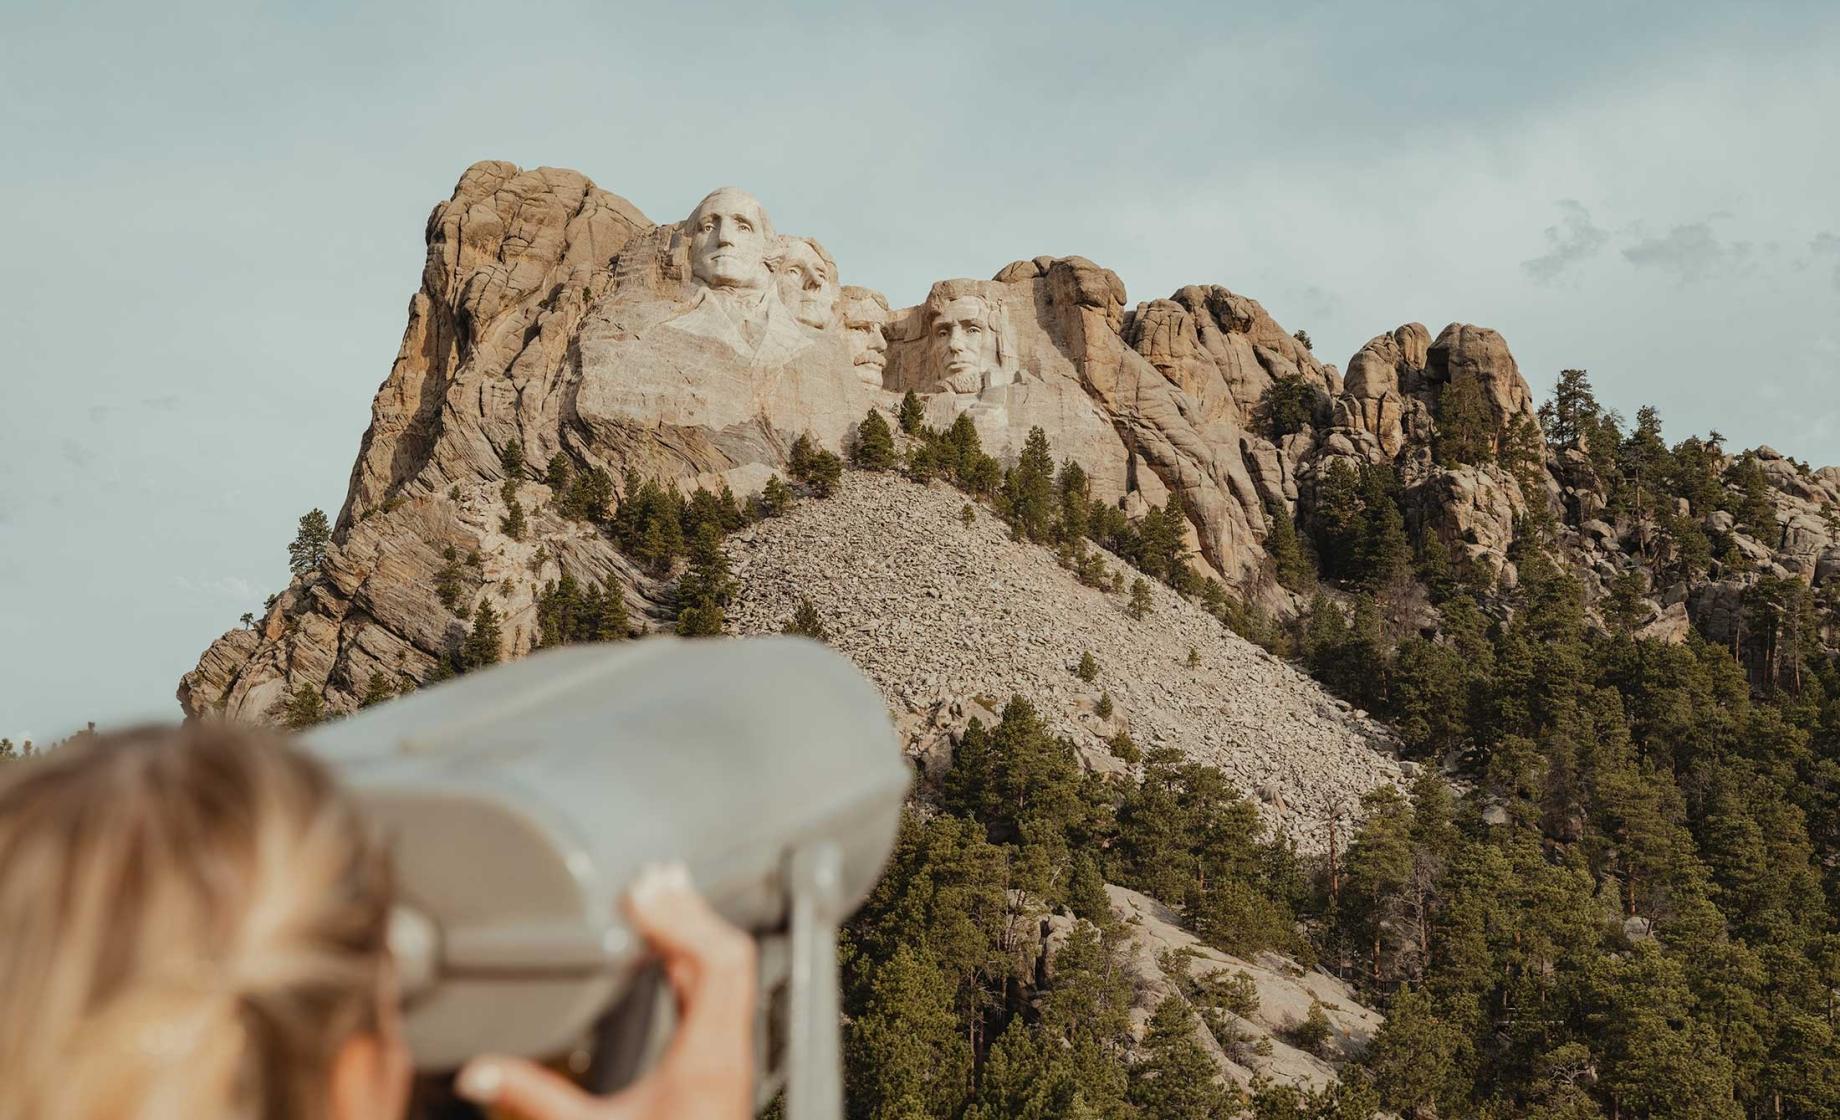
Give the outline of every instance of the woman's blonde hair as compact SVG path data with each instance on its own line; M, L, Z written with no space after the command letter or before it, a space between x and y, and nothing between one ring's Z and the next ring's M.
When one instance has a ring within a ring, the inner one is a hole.
M332 1064L343 1041L376 1028L387 963L388 863L381 847L323 767L275 736L214 723L83 737L33 760L0 764L0 1116L8 1120L277 1120L325 1116Z

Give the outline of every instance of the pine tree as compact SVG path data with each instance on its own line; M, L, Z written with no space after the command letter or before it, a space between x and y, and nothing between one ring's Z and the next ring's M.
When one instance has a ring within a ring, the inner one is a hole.
M1393 787L1380 787L1362 798L1363 824L1348 852L1347 883L1343 897L1348 903L1344 916L1357 945L1362 946L1370 979L1381 980L1387 934L1399 929L1392 919L1400 913L1413 868L1411 841L1411 816L1405 799Z
M1289 590L1302 593L1313 587L1316 577L1314 566L1306 552L1288 510L1280 503L1268 500L1266 511L1268 526L1265 548L1273 563L1273 574L1281 586Z
M527 471L524 458L524 448L520 439L514 436L500 452L500 463L506 480L513 482L521 481L526 477Z
M895 463L895 452L891 430L879 411L871 408L862 422L858 425L856 441L852 449L852 461L862 469L879 471L890 469Z
M1345 578L1355 573L1357 566L1357 552L1361 544L1363 529L1360 476L1347 458L1337 457L1318 476L1310 512L1310 523L1315 541L1317 555L1325 574L1335 578Z
M1038 542L1049 541L1058 506L1055 485L1055 469L1046 434L1040 426L1031 427L1017 466L1006 481L1004 489L1004 503L1010 522L1025 539Z
M1305 1018L1288 1031L1290 1041L1300 1049L1317 1056L1321 1056L1324 1048L1333 1035L1333 1028L1320 1001L1312 999Z
M1000 469L996 461L983 452L980 437L968 413L961 413L946 432L938 439L936 455L943 472L960 488L977 495L989 495L1000 480Z
M380 670L374 670L370 677L365 690L359 701L359 708L367 708L394 698L397 694L396 689L388 676Z
M330 541L330 528L326 516L322 510L314 508L299 519L297 534L288 547L290 571L297 576L316 570L324 560Z
M528 523L524 509L517 497L514 495L509 498L507 513L500 519L500 530L513 541L522 541L527 531Z
M1629 491L1630 507L1637 518L1649 518L1664 504L1672 504L1666 487L1673 471L1670 453L1662 437L1659 413L1653 406L1643 406L1637 412L1636 425L1616 449L1616 460L1622 485Z
M1732 511L1739 526L1749 535L1764 545L1774 548L1780 542L1781 532L1777 522L1775 505L1771 498L1768 478L1754 454L1746 453L1730 470L1729 481L1735 483L1737 490L1736 504Z
M766 516L776 516L786 511L792 503L793 496L790 490L777 474L773 474L762 487L761 496Z
M573 481L574 473L573 465L565 453L558 451L552 457L547 465L544 480L558 498L565 494Z
M1620 634L1631 634L1647 615L1646 597L1647 581L1641 570L1633 569L1620 573L1611 580L1603 609L1604 619L1613 631Z
M898 416L899 426L902 432L910 436L920 435L924 422L924 409L915 392L910 388L904 395L900 403Z
M1437 413L1433 442L1435 460L1442 466L1451 467L1484 463L1493 458L1495 437L1494 417L1477 377L1457 375L1440 389L1436 404Z
M318 690L303 681L284 701L283 725L292 730L302 730L324 721L327 715L323 698Z
M722 633L725 625L725 608L733 595L734 585L716 526L704 524L699 529L690 549L688 566L678 582L676 593L679 606L677 633L682 636L712 636Z
M807 435L801 435L795 441L789 453L788 462L789 474L821 498L830 496L841 479L842 461L833 453L820 447Z
M959 515L959 519L963 525L967 528L971 527L976 521L976 514L973 506L969 503L965 503L961 508Z
M1042 1025L1032 1026L1020 1016L1012 1019L980 1068L974 1100L962 1115L964 1120L996 1120L1003 1117L1027 1120L1097 1120L1101 1116L1116 1115L1122 1104L1122 1078L1115 1079L1114 1094L1107 1102L1114 1111L1101 1111L1088 1102L1086 1082L1095 1070L1123 1072L1087 1047L1069 1048Z
M442 551L443 565L436 570L434 584L437 597L446 609L454 610L458 607L464 586L464 571L456 549L451 544L444 547Z
M1425 525L1421 527L1413 575L1424 585L1432 603L1441 603L1450 598L1458 587L1448 547L1440 530L1434 525Z
M1551 399L1540 407L1538 415L1548 443L1555 451L1575 446L1596 432L1602 412L1592 390L1586 370L1568 368L1560 373Z
M1108 750L1116 757L1128 764L1135 764L1143 759L1142 753L1131 738L1127 731L1121 729L1112 736L1107 742Z
M902 944L875 973L865 1009L850 1022L845 1044L847 1094L853 1114L867 1117L912 1118L953 1115L971 1084L972 1054L952 1004L953 986L924 952Z
M1082 654L1075 671L1078 678L1089 683L1095 680L1098 674L1098 665L1092 654L1088 651Z
M828 634L820 616L809 598L802 598L800 604L792 618L784 628L783 633L807 637L820 642L828 641Z
M639 534L635 555L652 575L661 577L669 573L683 549L683 531L675 504L661 497L659 502L646 514L635 515L635 520L643 519L643 525L635 529ZM657 487L647 482L646 487L657 493Z
M1131 585L1129 602L1127 606L1127 612L1133 619L1141 620L1147 616L1152 606L1148 584L1140 577L1134 579Z
M1114 704L1108 691L1103 691L1099 700L1094 707L1095 714L1101 719L1109 719L1114 711Z
M801 480L805 473L809 471L819 451L819 447L808 433L801 433L794 441L788 451L787 463L789 474L795 479Z
M1458 1031L1438 1018L1431 999L1421 991L1405 988L1391 1002L1383 1025L1371 1044L1366 1064L1373 1073L1383 1104L1403 1116L1437 1114L1426 1111L1441 1104L1449 1108L1459 1102L1456 1058L1464 1042Z
M596 467L587 471L566 476L563 487L558 490L557 510L565 517L601 524L607 521L607 510L614 498L614 484L611 476L604 468ZM558 460L566 469L568 461L559 453L551 465L551 485L556 486Z
M1069 459L1064 461L1056 478L1056 489L1060 506L1057 518L1057 533L1062 541L1079 542L1088 535L1090 521L1090 487L1086 472L1077 462Z
M1084 919L1103 929L1113 924L1114 920L1104 882L1097 863L1088 852L1075 852L1069 874L1067 900L1069 907L1077 917Z
M1317 389L1300 376L1288 376L1275 379L1261 403L1258 416L1266 436L1275 442L1314 424L1317 410L1322 398Z
M1362 585L1372 591L1387 587L1404 577L1412 557L1411 550L1395 495L1397 479L1390 467L1370 466L1363 468L1360 481L1360 527L1355 538L1353 573Z
M1140 1049L1141 1059L1131 1067L1129 1096L1143 1120L1208 1120L1232 1113L1236 1097L1218 1082L1214 1064L1195 1037L1197 1025L1195 1015L1181 995L1172 994L1164 998L1151 1017Z
M623 640L633 636L627 609L624 590L618 583L612 583L603 588L599 601L599 609L592 619L591 640L604 641Z
M475 613L472 627L462 643L460 651L460 666L463 671L469 671L498 663L502 657L502 638L500 621L496 610L488 600L481 602Z
M535 644L537 648L550 648L566 644L574 640L579 618L586 611L585 597L578 582L571 573L564 571L558 580L546 584L537 599L537 633Z

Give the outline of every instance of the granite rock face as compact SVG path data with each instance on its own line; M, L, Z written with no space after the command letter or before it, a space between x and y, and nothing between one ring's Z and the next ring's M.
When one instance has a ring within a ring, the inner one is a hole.
M611 285L608 267L633 236L653 226L635 207L572 171L548 168L524 171L504 162L481 162L466 170L450 199L435 208L426 226L427 258L398 355L375 399L338 527L341 534L360 516L398 495L443 492L449 485L502 477L497 452L517 437L535 462L557 449L571 373L569 351L589 302Z
M1256 1079L1308 1089L1322 1089L1337 1080L1340 1065L1364 1054L1384 1021L1380 1014L1364 1006L1351 985L1319 969L1307 970L1277 953L1263 952L1249 960L1223 953L1206 945L1180 926L1178 916L1156 899L1109 883L1106 888L1114 916L1124 924L1126 956L1136 998L1131 1014L1134 1031L1143 1032L1158 1002L1179 988L1179 980L1164 970L1174 954L1186 955L1189 976L1245 976L1257 993L1257 1006L1248 1018L1227 1013L1221 1038L1206 1022L1198 1025L1197 1038L1223 1073L1241 1088L1249 1088ZM1313 1006L1320 1006L1332 1029L1320 1056L1298 1049L1285 1038L1303 1022ZM1059 916L1051 920L1050 943L1063 940L1071 922Z
M1129 312L1118 276L1082 258L1033 258L1006 267L992 280L941 281L921 306L893 311L879 292L843 284L838 264L817 240L776 232L761 202L733 187L712 192L684 220L660 225L574 171L486 162L471 167L426 224L427 258L397 358L376 396L326 565L275 598L255 631L229 633L208 651L180 689L184 709L262 719L278 697L307 684L342 711L374 671L414 679L450 645L461 617L444 608L417 618L412 585L429 586L449 547L492 566L514 551L495 529L507 453L517 447L534 475L559 454L577 471L633 472L681 486L754 492L779 471L800 434L838 451L872 405L892 411L901 391L917 389L931 421L942 426L967 413L997 458L1012 463L1033 426L1044 429L1058 457L1081 461L1098 497L1137 513L1181 495L1198 564L1244 590L1287 605L1261 576L1267 491L1283 494L1297 459L1248 431L1260 394L1275 378L1300 376L1333 393L1340 380L1251 300L1217 287L1187 287L1170 300ZM591 556L569 545L565 521L536 517L529 551L585 583L630 582L634 574L608 549ZM528 641L533 581L500 577L474 594L512 621L508 642ZM463 526L459 507L482 511Z
M1059 457L1078 460L1092 478L1094 496L1130 508L1165 504L1172 492L1180 495L1201 560L1231 583L1244 586L1257 580L1266 530L1260 495L1243 456L1242 410L1220 395L1211 411L1126 342L1125 289L1115 274L1082 258L1038 258L1008 265L991 281L955 280L936 283L924 303L893 315L885 380L891 391L913 390L927 396L929 421L945 425L962 413L971 417L988 451L1013 461L1032 427L1041 426ZM1217 387L1219 374L1210 382L1195 378L1199 387Z
M575 473L641 474L687 490L700 486L746 498L779 472L799 435L839 452L871 407L892 415L902 392L917 393L929 423L942 427L965 415L1003 465L1012 464L1034 426L1046 432L1056 458L1080 461L1097 496L1134 516L1180 496L1195 566L1279 619L1302 604L1275 582L1265 547L1272 516L1308 515L1316 482L1336 460L1394 471L1415 533L1436 532L1456 554L1513 582L1509 550L1525 526L1549 516L1594 599L1621 573L1644 567L1655 526L1605 510L1607 488L1581 449L1536 447L1511 469L1503 453L1536 426L1532 393L1499 332L1456 322L1435 334L1414 322L1373 337L1339 373L1251 298L1214 284L1131 305L1118 275L1080 256L1019 259L988 279L940 280L915 307L893 308L879 292L843 283L848 271L815 238L776 231L762 202L733 187L711 192L682 220L659 224L575 171L485 162L470 167L426 224L427 256L399 352L375 398L326 562L273 598L255 627L223 635L179 687L184 711L271 719L279 697L310 688L335 712L351 708L373 675L416 681L450 650L472 609L488 601L505 620L507 654L529 648L540 584L566 574L587 585L625 587L634 616L664 617L667 588L636 571L605 538L555 514L557 495L535 480L514 489L530 525L516 540L505 533L507 458L517 448L533 480L558 455ZM1840 469L1811 470L1762 447L1753 453L1777 517L1769 527L1735 525L1723 510L1677 510L1702 525L1745 565L1684 586L1649 588L1656 634L1682 636L1678 614L1716 641L1738 634L1736 598L1772 574L1824 587L1840 576ZM1483 401L1489 462L1439 462L1435 437L1440 407L1454 386ZM430 598L444 571L454 604ZM456 582L448 552L474 561ZM1280 395L1293 405L1283 425L1271 410Z
M1200 415L1209 422L1225 417L1242 428L1252 426L1259 402L1278 379L1300 379L1330 397L1341 391L1340 379L1332 366L1322 365L1302 342L1279 326L1257 301L1234 293L1223 287L1191 285L1164 299L1137 304L1123 324L1123 338L1174 385L1200 404Z

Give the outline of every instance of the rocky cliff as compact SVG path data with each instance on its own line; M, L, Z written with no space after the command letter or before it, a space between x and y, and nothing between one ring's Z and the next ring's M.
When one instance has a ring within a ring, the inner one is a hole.
M261 720L304 685L332 711L350 710L377 676L408 684L434 673L466 632L470 609L488 602L503 621L505 654L516 657L536 642L539 589L560 577L620 590L635 617L666 617L669 572L645 571L589 520L563 515L568 478L605 480L596 503L617 511L625 478L749 496L784 468L799 435L838 451L870 407L892 413L911 389L936 427L965 416L1002 465L1014 464L1032 428L1085 468L1093 497L1134 515L1178 501L1195 568L1278 618L1295 613L1300 601L1274 579L1271 536L1278 517L1308 529L1336 464L1389 471L1414 539L1435 539L1470 571L1511 587L1515 541L1542 522L1602 604L1619 581L1648 633L1679 639L1694 625L1713 639L1743 646L1745 590L1772 576L1823 590L1840 570L1840 470L1810 471L1764 448L1742 459L1708 444L1712 491L1705 500L1623 501L1616 465L1582 433L1554 440L1503 337L1482 326L1405 324L1367 342L1340 373L1249 298L1217 285L1184 287L1168 298L1131 304L1117 275L1081 257L1020 259L988 280L944 279L915 307L892 309L880 293L841 285L838 265L815 239L776 233L762 204L732 187L712 192L684 220L658 224L576 172L487 162L471 167L427 222L427 259L399 353L380 389L325 560L275 597L255 626L220 637L178 687L183 710ZM1684 525L1712 544L1707 561L1675 563ZM1740 465L1753 483L1748 518L1728 511Z
M727 630L745 634L818 626L881 687L913 758L937 775L1021 693L1055 743L1072 742L1093 788L1132 790L1138 748L1171 747L1246 791L1283 852L1324 857L1330 898L1363 795L1417 774L1395 749L1452 762L1465 748L1432 733L1438 712L1404 708L1357 686L1397 662L1400 638L1462 657L1527 609L1513 589L1552 587L1550 556L1576 579L1590 627L1678 642L1696 632L1733 649L1764 689L1800 672L1809 644L1833 642L1840 575L1840 469L1815 470L1766 448L1733 455L1715 435L1667 447L1648 409L1627 430L1570 370L1540 408L1501 334L1481 326L1405 324L1375 336L1339 372L1250 298L1214 284L1131 305L1117 275L1081 257L1020 259L989 279L945 278L907 309L853 286L818 240L776 232L761 202L732 187L711 192L682 220L659 224L575 172L484 162L469 169L427 223L428 257L400 351L378 394L336 526L254 624L219 637L178 687L185 713L257 720L320 718L548 641L615 638L689 618L687 584L724 582ZM1346 984L1267 952L1232 958L1180 928L1248 922L1269 905L1284 936L1314 921L1226 888L1157 887L1188 916L1114 885L1096 902L1029 910L1018 878L996 896L1032 919L1004 926L1003 951L1027 955L1028 982L1002 981L1012 1012L1049 990L1082 914L1115 918L1106 959L1127 970L1133 1052L1169 993L1231 980L1239 1012L1215 1007L1192 1034L1226 1080L1323 1087L1383 1029ZM818 452L861 452L878 415L912 429L881 454L980 446L981 501L931 477L939 465L828 477ZM1336 688L1394 713L1399 736L1221 623L1280 622ZM1379 980L1389 919L1337 968ZM1025 502L1059 502L1053 533L1029 530ZM1161 581L1126 587L1155 536ZM1037 429L1081 483L1044 468ZM783 475L826 497L787 504ZM1575 841L1584 825L1564 817L1558 839Z

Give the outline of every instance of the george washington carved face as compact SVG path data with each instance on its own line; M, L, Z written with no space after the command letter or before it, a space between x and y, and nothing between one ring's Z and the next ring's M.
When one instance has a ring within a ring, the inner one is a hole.
M764 289L771 280L767 260L777 243L764 209L751 194L734 187L723 187L704 198L687 221L692 272L696 279L709 287L750 291Z
M776 275L782 301L804 325L819 329L829 327L835 320L839 290L835 263L817 242L809 238L788 237L783 239Z

